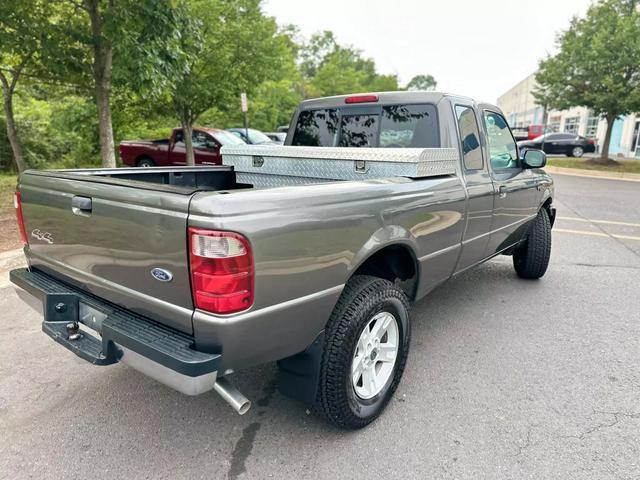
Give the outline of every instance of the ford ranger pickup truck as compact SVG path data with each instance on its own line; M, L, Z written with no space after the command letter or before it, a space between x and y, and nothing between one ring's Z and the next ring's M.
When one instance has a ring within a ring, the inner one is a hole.
M12 270L10 277L20 297L43 312L42 330L58 343L94 365L126 364L183 393L194 395L214 389L241 414L251 403L228 380L231 373L266 362L278 361L280 391L308 404L340 428L361 428L379 416L397 388L408 357L411 331L410 306L448 279L499 254L511 255L518 277L538 280L548 268L554 215L552 178L544 172L545 153L533 149L520 154L503 114L497 107L458 96L429 92L394 92L333 97L303 102L295 112L285 146L234 146L222 148L224 166L25 171L19 178L15 202L28 268Z
M174 128L170 138L150 141L141 140L127 141L122 141L119 146L120 157L124 165L134 167L175 166L186 165L186 149L182 128ZM220 147L227 145L245 144L241 138L224 130L210 128L196 127L192 133L192 141L196 165L218 165L222 163L222 158L220 154Z

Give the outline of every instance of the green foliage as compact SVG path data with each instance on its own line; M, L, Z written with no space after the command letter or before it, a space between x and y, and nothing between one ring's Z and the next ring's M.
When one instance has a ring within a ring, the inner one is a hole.
M415 76L410 80L406 86L407 90L414 91L433 91L437 87L437 83L435 79L432 75L425 75L421 74Z
M16 119L23 144L26 163L31 168L52 168L52 164L69 168L99 164L97 148L96 115L95 105L87 98L71 94L61 95L52 95L50 89L41 90L32 88L19 95L16 104Z
M124 87L137 93L145 98L156 98L161 95L187 72L189 63L188 52L183 49L183 36L192 34L201 24L202 20L199 16L190 16L184 2L165 0L118 0L112 8L105 29L114 49L114 74L113 79L115 87Z
M7 174L0 171L0 212L4 213L8 210L13 208L13 197L16 190L17 180L17 176L12 174Z
M399 90L397 76L379 74L373 60L366 58L356 48L339 44L331 31L320 32L305 40L294 25L278 27L273 19L262 13L262 0L98 0L104 23L101 36L97 40L92 34L85 0L22 0L0 8L0 68L13 70L26 55L31 55L15 94L14 108L17 130L27 166L38 168L96 166L100 163L93 69L95 41L108 41L113 47L111 102L113 132L116 144L125 139L168 137L172 128L187 120L202 125L224 128L243 125L238 94L244 90L249 96L249 125L268 132L288 123L297 104L304 98L364 91ZM5 119L0 115L0 170L12 169L12 152L7 140Z
M194 121L205 111L215 106L221 110L238 103L240 92L253 92L262 81L276 77L281 66L281 57L286 51L286 47L277 34L277 27L274 20L262 14L259 0L191 0L186 4L191 17L198 18L201 23L199 27L188 34L182 36L182 48L187 52L189 60L188 69L174 87L172 93L173 101L180 119Z
M640 13L637 0L602 0L592 4L584 18L574 18L569 29L561 34L558 39L559 51L540 62L536 80L539 86L534 92L537 102L550 108L564 109L576 106L583 106L608 119L608 131L603 151L603 158L608 154L608 142L613 121L619 116L640 110Z
M393 75L381 75L377 73L374 61L364 57L360 51L351 47L346 47L338 45L332 32L326 31L321 33L313 35L308 43L304 44L300 52L300 70L304 79L308 79L305 83L303 93L306 98L372 91L391 91L399 89L397 77Z
M19 94L16 100L16 122L23 148L27 168L52 168L57 167L74 168L84 166L97 166L99 162L96 149L96 136L95 129L96 117L95 106L85 98L72 95L44 100L28 92ZM6 127L4 118L0 118L0 170L13 171L12 154L6 135Z

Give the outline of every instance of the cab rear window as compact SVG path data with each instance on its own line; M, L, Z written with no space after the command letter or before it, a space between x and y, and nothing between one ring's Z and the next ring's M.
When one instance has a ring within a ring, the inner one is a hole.
M320 109L322 110L304 111L300 112L297 122L292 143L293 145L302 146L335 146L337 143L337 136L339 124L338 112L337 109Z
M361 115L356 107L350 107L343 112L339 108L311 110L303 111L299 114L292 142L296 146L327 146L398 148L435 148L440 147L436 108L431 104L400 104L383 106L373 112L370 105L364 107Z

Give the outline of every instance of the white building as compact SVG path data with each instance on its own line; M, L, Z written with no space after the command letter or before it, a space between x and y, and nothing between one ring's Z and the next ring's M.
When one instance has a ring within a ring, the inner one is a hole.
M534 124L542 124L544 120L544 108L536 104L532 92L535 86L535 74L531 74L506 92L498 98L497 104L503 111L512 128L524 128ZM549 110L547 120L547 128L552 131L573 133L589 138L595 138L599 149L604 142L607 124L606 120L593 115L591 111L584 107L575 107L567 110ZM640 158L640 115L629 115L619 118L614 122L610 144L609 151L612 156L617 155Z

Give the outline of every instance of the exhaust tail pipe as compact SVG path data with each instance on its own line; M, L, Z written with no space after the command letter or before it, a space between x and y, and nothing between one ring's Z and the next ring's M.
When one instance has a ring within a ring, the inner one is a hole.
M236 388L224 377L217 378L213 388L235 411L241 415L245 414L251 408L251 402Z

